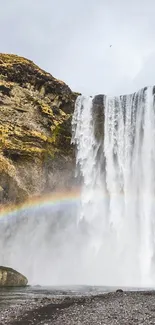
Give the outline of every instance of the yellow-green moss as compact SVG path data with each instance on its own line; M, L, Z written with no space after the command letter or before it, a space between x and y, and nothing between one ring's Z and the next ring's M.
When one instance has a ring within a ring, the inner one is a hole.
M1 74L0 75L0 81L4 81L8 79L7 78L5 75Z
M8 174L10 175L8 176L14 177L16 175L16 171L14 166L9 162L9 160L2 155L0 155L0 173L3 173L1 172Z
M30 60L20 56L13 54L5 54L1 53L0 56L0 64L2 64L8 67L9 70L9 66L13 66L15 64L20 64L33 65L37 71L38 70L40 73L47 74L44 70L40 69L37 65L33 63L34 62Z
M0 54L0 95L1 99L0 114L0 156L4 157L0 161L0 187L4 188L1 180L6 172L12 179L12 187L18 200L22 194L22 199L29 194L37 192L38 194L41 188L46 191L46 181L43 186L44 180L42 175L45 174L48 178L47 166L52 169L57 163L60 157L60 166L63 159L69 159L70 151L70 121L74 106L74 102L77 97L64 82L56 79L53 76L41 69L31 61L22 57L16 55ZM5 197L9 196L9 192L4 194ZM24 194L20 193L22 188ZM53 166L49 165L53 162Z
M39 102L39 103L41 107L43 113L53 117L53 113L52 108L48 105L40 101Z

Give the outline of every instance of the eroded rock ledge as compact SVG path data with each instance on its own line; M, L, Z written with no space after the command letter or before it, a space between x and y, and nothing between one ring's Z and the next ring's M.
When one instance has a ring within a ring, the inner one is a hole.
M78 94L73 92L65 83L56 79L51 75L42 70L31 61L16 55L0 54L0 203L10 202L20 202L27 198L29 195L43 193L56 189L71 186L73 175L73 158L72 149L70 145L71 129L71 115L74 109L74 104Z

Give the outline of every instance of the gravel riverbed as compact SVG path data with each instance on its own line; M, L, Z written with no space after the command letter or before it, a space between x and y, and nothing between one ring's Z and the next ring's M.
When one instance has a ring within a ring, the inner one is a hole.
M30 299L23 298L21 303L20 299L11 305L7 305L0 302L0 325L6 324L15 325L42 325L40 324L49 325L72 325L76 324L93 325L101 324L108 325L140 325L144 324L149 325L155 325L155 291L136 291L132 292L128 291L123 293L115 292L111 292L97 295L77 296L70 295L64 296L57 296L53 297L49 295L47 297L43 296L38 298L35 296Z

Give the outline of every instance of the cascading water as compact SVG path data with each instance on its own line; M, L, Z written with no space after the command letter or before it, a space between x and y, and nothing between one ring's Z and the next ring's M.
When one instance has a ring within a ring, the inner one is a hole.
M112 285L150 286L155 284L155 204L154 200L155 190L155 114L154 91L153 87L149 87L131 95L110 98L103 96L103 114L99 115L96 123L94 123L96 113L94 107L95 98L86 98L80 95L76 102L74 115L72 122L73 133L72 142L76 145L77 151L76 158L77 168L83 180L83 185L81 197L81 208L79 222L82 218L86 223L89 230L89 242L85 251L86 257L85 264L91 268L89 272L91 281ZM103 125L103 136L97 137L96 135L99 124Z
M55 285L81 284L96 285L155 286L155 203L154 199L155 193L155 115L154 88L148 87L132 95L109 98L102 95L95 96L95 98L79 96L76 102L72 122L72 140L76 148L76 164L82 186L80 201L75 203L71 201L51 206L50 201L44 205L36 205L30 209L20 210L15 214L10 214L10 218L1 219L0 228L0 264L13 267L27 276L30 284Z

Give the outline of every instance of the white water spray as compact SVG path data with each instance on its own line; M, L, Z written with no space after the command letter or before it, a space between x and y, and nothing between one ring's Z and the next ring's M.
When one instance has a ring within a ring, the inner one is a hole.
M155 118L154 89L150 87L142 90L132 95L110 98L103 96L98 96L94 98L79 96L76 102L72 123L72 141L76 147L76 158L77 170L83 183L80 203L74 204L58 204L53 207L49 204L42 207L38 205L27 210L21 211L0 223L0 264L13 267L27 276L30 284L55 285L81 284L96 285L155 286L155 167Z
M81 209L80 216L86 221L89 226L90 239L89 244L88 255L93 264L91 271L93 281L110 285L128 285L145 286L155 285L155 262L154 258L155 246L155 203L154 199L155 191L155 110L153 88L149 87L142 90L132 95L110 98L106 97L103 104L104 116L103 126L104 128L104 140L100 141L95 136L95 129L99 126L94 124L93 98L78 97L73 118L73 135L72 142L77 146L77 153L76 157L77 167L83 178L83 188L81 198ZM99 150L103 152L103 156L97 154ZM95 247L94 255L91 247Z

